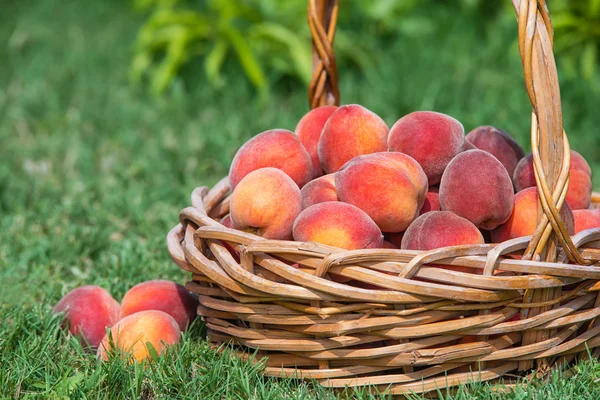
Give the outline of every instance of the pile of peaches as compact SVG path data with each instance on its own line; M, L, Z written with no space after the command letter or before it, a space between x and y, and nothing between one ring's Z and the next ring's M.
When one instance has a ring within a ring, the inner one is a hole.
M69 292L55 305L53 312L65 315L64 323L69 329L70 333L78 337L85 347L96 351L99 358L106 361L112 355L127 355L139 362L162 353L166 347L179 342L182 331L186 329L197 315L198 299L183 286L167 280L150 280L134 286L125 294L120 304L104 288L97 286L81 286Z
M229 177L232 190L230 213L220 221L224 226L252 233L265 238L319 243L345 249L389 248L428 250L455 245L495 243L533 234L536 226L538 198L531 153L526 156L519 144L505 132L492 126L477 127L466 135L462 123L447 115L429 111L413 112L399 119L390 129L379 116L362 106L353 104L341 106L324 106L311 110L299 122L294 132L282 129L268 130L253 137L238 150L231 165ZM600 226L600 211L591 209L592 180L590 167L581 155L572 150L569 188L561 215L571 233Z

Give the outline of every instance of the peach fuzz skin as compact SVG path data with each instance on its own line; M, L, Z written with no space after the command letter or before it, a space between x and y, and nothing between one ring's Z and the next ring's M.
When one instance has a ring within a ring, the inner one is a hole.
M122 319L111 328L110 333L112 337L112 341L116 348L123 352L130 353L136 361L140 362L151 357L147 345L148 342L156 349L157 353L161 354L167 346L175 344L179 342L181 334L178 324L171 316L161 311L153 310L139 312L128 316ZM108 354L112 348L108 334L106 334L102 340L97 352L97 357L103 360L108 360Z
M356 207L342 202L327 202L314 205L301 212L295 222L293 231L294 240L302 242L315 242L348 250L372 248L380 248L383 243L383 235L377 226L368 215Z
M302 209L305 209L315 204L330 201L338 201L339 199L337 189L335 185L335 174L328 174L313 180L307 184L301 189L302 203Z
M428 192L422 207L420 211L420 215L424 215L422 214L432 211L441 211L440 203L439 198L439 193L433 192Z
M422 167L428 179L430 185L434 185L440 182L441 177L448 163L458 154L464 150L464 127L459 121L447 115L429 111L417 111L404 116L395 123L390 130L388 141L388 150L405 153L414 158Z
M416 219L406 231L402 239L401 248L409 250L431 250L444 247L451 246L473 244L484 244L484 239L477 227L468 220L448 211L432 211L422 215Z
M510 217L514 204L514 195L512 182L505 167L493 155L481 150L469 150L458 155L449 163L440 183L439 195L441 210L450 211L470 221L479 228L490 230L507 221Z
M574 222L574 235L584 230L595 228L600 228L600 209L588 209L584 210L573 210Z
M386 151L389 128L383 120L374 113L359 105L353 104L339 107L330 117L324 127L318 145L319 160L326 174L335 172L345 163L355 157L360 155Z
M156 310L165 312L173 317L182 331L191 323L196 316L198 302L195 296L191 293L183 286L174 282L163 280L151 280L133 286L124 296L121 303L121 316L125 317L140 311L151 310Z
M279 169L286 173L300 188L313 178L312 162L309 154L296 135L290 131L282 129L275 129L260 133L248 141L237 151L231 164L229 176L231 188L235 188L243 178L251 172L262 168L271 167Z
M268 239L291 239L294 221L302 209L302 202L300 190L291 178L280 170L273 168L263 168L247 174L233 191L230 206L230 217L234 228L261 236Z
M501 225L491 232L491 238L493 243L499 243L508 240L520 237L533 235L535 231L537 223L538 207L538 192L537 188L533 187L521 191L516 194L514 200L514 209L510 217L507 222ZM573 235L574 221L574 217L569 204L565 202L560 212L560 215L569 233Z
M298 123L295 129L295 133L308 152L311 158L313 167L313 178L316 178L324 174L323 168L321 166L318 154L318 144L324 126L329 118L337 108L336 106L329 105L315 108L304 115Z
M432 211L423 214L416 219L406 231L402 239L401 249L412 250L422 250L426 251L444 247L461 245L478 244L484 244L484 239L480 231L469 221L450 212L444 211ZM481 270L458 266L449 266L432 264L433 267L459 272L480 274Z
M378 153L357 157L342 167L335 175L335 180L340 200L356 206L367 213L375 222L383 232L403 232L416 217L424 203L427 190L427 182L423 171L419 168L408 167L391 158L388 154Z
M510 176L512 177L517 164L525 155L524 151L518 143L509 135L503 130L490 126L481 126L474 129L466 135L465 140L473 145L477 148L488 152L498 159L505 167Z
M592 184L591 175L591 170L588 164L580 154L571 149L570 170L570 180L566 200L573 210L589 208L591 203ZM520 161L515 169L513 176L513 181L516 191L518 192L526 188L536 186L533 164L533 155L530 153Z
M104 289L97 286L83 286L72 290L61 299L56 305L53 310L54 313L65 312L65 323L68 320L70 333L79 336L83 342L88 344L93 348L97 347L106 333L106 328L109 328L119 320L121 312L121 305Z

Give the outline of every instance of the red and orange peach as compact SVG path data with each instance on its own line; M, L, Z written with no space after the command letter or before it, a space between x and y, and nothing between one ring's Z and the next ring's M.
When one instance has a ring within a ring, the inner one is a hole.
M324 202L312 206L302 211L294 223L293 234L295 240L303 242L314 242L337 247L349 250L371 248L380 248L383 243L383 235L375 223L367 214L351 204L340 202Z
M468 150L455 157L448 165L441 180L439 195L441 210L450 211L462 217L467 219L480 228L490 230L505 222L510 218L514 204L514 195L512 182L505 167L490 153L480 150Z
M195 296L191 293L183 286L174 282L165 280L151 280L133 286L124 296L121 303L121 316L125 317L140 311L151 310L163 311L173 317L182 331L191 323L196 316L198 302Z
M335 172L348 161L357 156L387 150L387 140L389 129L385 122L374 113L359 105L353 104L341 106L332 113L324 127L318 145L319 160L326 174Z
M315 204L330 201L338 201L339 199L336 186L335 185L335 179L334 174L328 174L313 180L307 184L301 189L302 203L302 208L305 209Z
M296 184L290 177L280 170L275 168L262 168L251 172L242 179L233 191L230 206L230 217L234 228L270 239L291 239L294 221L302 209L302 200L300 190Z
M121 311L121 305L104 289L97 286L83 286L75 289L66 294L55 306L53 310L54 313L65 313L65 320L69 325L69 329L71 333L80 337L84 343L89 344L93 349L97 347L106 333L106 328L109 328L119 320Z
M122 319L111 328L110 335L107 333L102 340L97 352L98 357L103 360L107 360L110 353L115 348L122 352L131 354L134 360L140 362L151 357L151 353L148 346L151 345L159 355L164 351L166 347L178 343L180 339L181 332L177 323L170 315L160 311L152 310L138 312L130 315Z
M260 133L245 143L237 152L232 162L229 175L231 188L234 189L243 178L251 172L262 168L271 167L279 169L286 173L300 188L313 178L311 157L296 135L290 131L282 129L274 129Z
M388 148L392 151L402 152L414 158L422 167L428 179L430 185L437 184L449 162L458 154L464 150L464 127L459 121L447 115L429 111L418 111L409 114L398 120L391 128L388 139Z
M473 145L477 148L488 152L498 159L505 167L510 177L512 177L517 164L525 155L524 151L518 143L509 135L503 130L490 126L480 126L469 132L465 138L465 141Z

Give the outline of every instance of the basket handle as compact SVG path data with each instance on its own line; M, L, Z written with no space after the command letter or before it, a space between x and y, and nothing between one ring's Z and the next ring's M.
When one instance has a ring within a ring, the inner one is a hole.
M309 0L308 5L308 22L312 37L312 60L313 72L311 81L309 85L309 105L311 109L324 105L339 105L339 95L337 66L333 50L333 45L335 34L338 12L338 0Z
M553 31L547 7L546 0L511 0L517 13L519 48L524 70L525 86L533 108L531 131L531 141L535 173L541 207L539 207L537 229L524 255L525 259L542 259L553 262L557 255L557 246L559 242L569 259L580 264L586 263L573 243L558 212L565 200L569 181L570 149L562 123L561 99L556 65L553 52ZM309 104L311 109L322 105L339 104L339 92L337 67L333 50L333 45L338 13L338 0L308 0L308 19L313 45L313 73L309 88Z

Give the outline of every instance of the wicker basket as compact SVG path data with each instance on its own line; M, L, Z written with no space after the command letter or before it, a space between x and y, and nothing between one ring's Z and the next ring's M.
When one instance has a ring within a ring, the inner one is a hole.
M229 211L229 180L225 178L210 190L198 187L192 194L192 206L181 210L180 223L168 234L167 243L172 259L183 269L193 274L187 288L199 294L199 313L207 324L209 340L216 345L232 342L240 348L259 349L259 358L267 357L266 376L313 378L330 387L375 385L391 394L418 393L453 386L472 380L489 381L533 370L539 374L582 357L600 354L600 276L600 269L594 266L600 259L600 251L585 244L600 239L600 229L588 230L570 238L558 213L567 193L570 148L563 130L556 68L552 51L552 29L544 0L513 0L518 17L519 45L524 68L526 88L533 105L531 139L541 207L536 234L495 245L466 245L424 252L386 249L349 251L313 243L270 240L227 228L216 222ZM332 49L337 13L337 0L310 0L308 10L313 42L314 74L309 93L311 107L338 102L337 72ZM330 272L382 288L371 290L335 282L328 278ZM427 266L431 263L465 267L477 273L458 272ZM593 203L600 203L600 195L593 194Z

